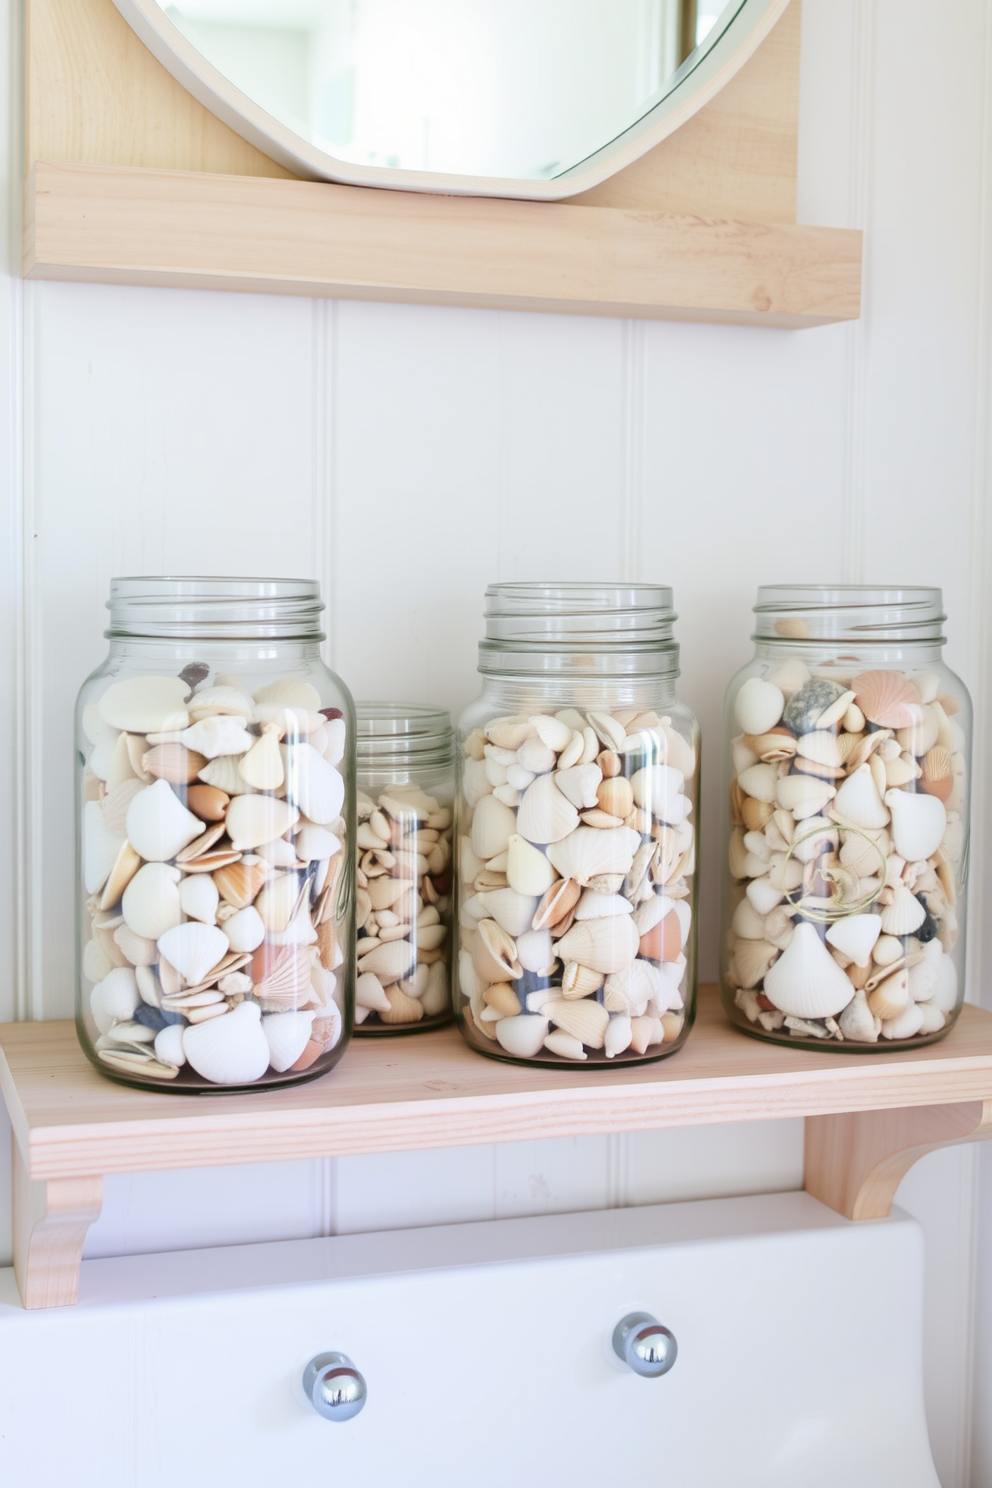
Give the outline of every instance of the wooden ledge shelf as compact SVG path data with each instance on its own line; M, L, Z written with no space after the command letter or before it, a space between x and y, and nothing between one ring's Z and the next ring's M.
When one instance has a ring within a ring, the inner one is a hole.
M0 1025L0 1084L14 1130L15 1200L15 1267L26 1307L75 1302L80 1257L87 1227L98 1216L103 1174L394 1151L798 1116L807 1118L806 1189L852 1219L887 1214L899 1180L916 1158L935 1147L983 1137L992 1129L992 1014L968 1005L946 1040L918 1050L862 1055L791 1050L748 1039L725 1022L713 988L703 989L696 1027L682 1052L660 1063L619 1071L529 1069L491 1061L469 1051L454 1028L403 1039L356 1039L337 1070L320 1080L290 1089L219 1097L136 1092L103 1079L82 1056L71 1021Z
M612 207L437 196L290 180L142 168L37 161L26 184L24 273L28 278L292 294L371 300L801 328L858 318L860 308L861 232L853 230L727 220Z

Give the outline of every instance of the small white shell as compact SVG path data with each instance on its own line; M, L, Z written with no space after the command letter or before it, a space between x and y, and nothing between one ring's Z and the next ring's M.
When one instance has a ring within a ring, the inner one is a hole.
M191 721L195 723L199 719L215 715L233 715L240 718L243 722L252 722L254 718L253 703L251 697L238 687L214 685L194 694L187 705Z
M876 829L886 826L890 819L888 811L880 796L875 784L870 764L866 762L855 770L840 786L833 804L833 809L839 820L862 829Z
M341 850L342 844L339 838L325 827L306 821L300 829L294 840L295 854L301 861L310 861L328 859Z
M548 858L564 879L571 879L583 887L588 885L592 879L605 875L628 874L633 864L634 855L640 844L640 836L634 829L626 827L608 828L578 826L564 840L552 842L547 851Z
M635 803L660 820L674 826L680 825L687 813L688 801L683 794L684 778L683 772L668 765L652 765L639 770L630 778Z
M130 1020L141 999L139 994L134 970L129 967L121 967L112 969L90 992L90 1010L100 1034L106 1033L116 1024Z
M115 728L143 734L168 730L184 729L189 721L185 701L189 688L181 678L158 676L127 678L113 683L99 700L98 711L103 722Z
M254 951L261 945L265 937L265 926L260 916L252 904L238 911L224 922L224 932L228 939L231 950L241 953Z
M594 763L573 766L557 771L554 777L555 783L571 804L579 810L595 808L597 804L597 790L602 781L602 770Z
M258 741L243 727L246 720L242 717L225 714L206 716L186 729L180 736L182 744L210 760L223 756L240 755L251 749Z
M612 1058L623 1052L630 1046L632 1039L632 1029L630 1016L620 1013L611 1017L605 1034L604 1043L606 1058Z
M507 888L481 892L478 896L485 907L486 914L492 917L505 930L512 936L522 935L529 930L538 904L538 896L525 896L517 892L512 888Z
M159 780L135 794L128 808L126 820L127 836L135 851L147 862L163 862L173 857L205 830L205 825L183 806L167 781Z
M791 1016L807 1019L834 1016L842 1010L852 998L854 990L850 981L826 949L815 928L806 922L798 924L788 947L764 976L764 993L779 1010Z
M774 804L777 798L778 772L772 763L756 763L743 770L738 777L740 788L749 796L756 800L769 804Z
M506 873L509 886L520 894L542 896L555 880L556 872L547 857L518 833L513 833L508 840Z
M162 1029L156 1034L154 1042L155 1056L161 1063L180 1069L186 1062L186 1056L183 1047L183 1026L179 1024L171 1024Z
M285 771L282 754L280 750L278 729L267 724L258 740L250 746L239 761L238 769L243 779L257 791L275 791L284 783Z
M223 791L230 796L250 793L251 788L240 775L238 768L238 758L222 755L210 761L199 773L198 779Z
M947 814L944 804L938 797L924 793L914 793L891 788L885 795L885 803L891 811L891 832L896 852L908 861L919 862L928 859L942 843L947 823Z
M340 816L344 801L344 782L340 770L321 757L307 742L280 746L285 765L287 798L298 805L301 813L311 821L319 825L325 825L334 821Z
M921 1031L924 1018L923 1010L921 1006L911 1001L905 1009L896 1018L882 1022L881 1031L882 1037L888 1039L900 1039L913 1037Z
M138 936L157 941L161 935L181 921L182 913L178 887L180 876L179 869L160 863L147 863L138 871L125 889L121 906L125 922Z
M255 795L242 795L233 799L229 805L225 821L234 851L244 852L281 836L294 824L299 815L295 807L278 798Z
M506 851L516 826L516 817L513 811L490 794L481 798L475 810L471 832L471 844L473 850L481 860L487 861Z
M561 957L606 974L618 972L630 965L637 955L640 940L631 916L618 915L577 922L558 943L558 953Z
M229 942L227 934L215 926L189 921L172 928L158 938L159 949L168 962L178 970L188 985L198 985L229 950Z
M260 1023L260 1010L256 1002L244 1001L227 1014L187 1027L183 1034L183 1049L190 1066L206 1080L223 1085L247 1084L259 1080L269 1066L269 1045Z
M370 1010L389 1012L390 1008L390 1002L378 977L373 972L366 972L356 978L355 991L355 1001L357 1006Z
M562 1057L580 1061L588 1058L582 1043L579 1039L561 1029L556 1029L547 1035L544 1041L544 1047L551 1052Z
M575 909L575 919L579 921L632 913L634 908L626 898L618 894L606 894L587 888L583 893Z
M269 1046L269 1063L276 1072L284 1072L292 1067L301 1056L310 1038L311 1027L315 1016L314 1012L302 1010L268 1014L261 1018L261 1027Z
M555 962L555 957L550 930L528 930L516 939L517 959L524 970L536 973L548 971Z
M558 788L553 775L547 774L537 778L526 790L521 800L515 823L516 831L532 844L558 843L579 826L579 816L574 806ZM498 851L504 850L514 829L511 825L506 841Z
M549 1024L547 1017L538 1015L522 1014L501 1018L495 1025L496 1038L505 1051L515 1058L532 1058L538 1055L548 1034Z
M879 915L866 913L848 916L833 923L826 932L827 941L860 968L867 968L870 964L873 950L882 930L882 920Z
M186 876L180 884L180 902L184 915L208 925L214 924L219 901L219 892L210 874L203 873Z
M254 695L255 702L261 704L313 712L319 711L321 704L320 695L311 684L301 679L291 678L281 678L260 688Z
M358 943L359 969L362 973L373 972L386 984L401 979L408 974L414 962L415 954L407 940L394 940L381 943L362 957L360 940Z
M767 732L780 721L785 705L785 700L782 691L772 683L759 677L751 677L744 682L738 692L735 702L735 718L744 733L755 735Z
M834 787L814 776L803 774L793 774L781 778L778 782L776 795L779 805L790 812L798 822L817 815L837 795Z
M904 885L900 884L895 888L893 901L881 909L880 915L882 928L886 935L897 937L909 935L921 925L926 917L923 905Z

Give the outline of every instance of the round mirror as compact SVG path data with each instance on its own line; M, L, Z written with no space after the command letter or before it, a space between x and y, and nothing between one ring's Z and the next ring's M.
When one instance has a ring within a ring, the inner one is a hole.
M639 156L703 105L752 53L785 8L787 0L113 0L143 41L196 98L272 157L304 176L369 185L535 198L563 198L588 188Z

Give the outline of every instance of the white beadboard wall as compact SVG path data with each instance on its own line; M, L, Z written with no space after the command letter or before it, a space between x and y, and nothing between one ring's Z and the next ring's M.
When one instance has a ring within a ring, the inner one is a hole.
M857 325L796 332L19 282L19 5L1 0L0 75L12 79L5 141L6 267L0 306L2 593L0 689L9 721L0 766L0 1017L64 1017L71 1011L71 710L76 687L102 654L103 604L111 574L125 572L305 573L320 577L329 607L329 657L358 695L406 695L459 708L472 696L482 591L492 578L592 577L666 580L676 587L685 695L705 726L703 975L713 976L719 712L725 682L746 656L755 584L778 579L941 583L950 613L948 657L974 690L979 724L970 997L980 1001L992 794L989 788L992 438L992 11L987 0L906 0L804 0L799 220L866 228L865 315ZM535 1142L434 1153L112 1178L89 1256L800 1187L802 1134L798 1123L772 1122L631 1137ZM992 1262L992 1162L962 1148L925 1159L904 1182L899 1200L923 1221L928 1241L928 1417L943 1488L992 1488Z

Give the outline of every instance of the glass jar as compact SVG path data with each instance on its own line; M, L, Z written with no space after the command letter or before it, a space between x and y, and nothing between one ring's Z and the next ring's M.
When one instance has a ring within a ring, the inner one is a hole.
M356 910L357 930L356 1031L362 1034L389 1034L421 1031L451 1021L450 981L452 880L453 734L448 711L416 704L374 702L357 704L357 831Z
M695 952L697 723L675 696L678 656L670 588L646 584L492 584L486 594L486 638L479 644L483 694L460 719L457 808L460 1026L471 1047L492 1057L555 1066L617 1066L650 1061L674 1052L687 1035L695 1009Z
M953 1026L963 997L970 762L971 706L966 688L941 660L942 599L939 588L763 586L758 592L755 658L733 679L728 691L722 994L730 1018L748 1033L791 1045L865 1052L931 1043Z
M78 933L77 1026L82 1049L102 1073L128 1084L187 1092L279 1086L317 1077L337 1063L351 1033L354 953L354 714L348 691L320 660L319 585L306 579L116 578L111 583L109 656L81 688L76 712Z

